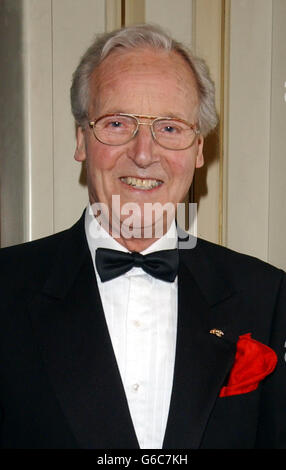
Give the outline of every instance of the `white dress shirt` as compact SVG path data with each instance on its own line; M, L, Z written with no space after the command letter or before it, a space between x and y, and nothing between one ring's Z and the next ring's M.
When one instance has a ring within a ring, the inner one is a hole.
M85 231L94 266L100 294L111 340L127 399L132 420L139 444L141 449L158 449L162 448L168 415L172 388L175 357L177 322L177 278L171 283L156 279L146 273L139 267L135 267L125 274L113 280L101 282L95 266L96 249L100 247L113 249L127 252L126 248L121 245L100 226L93 215L92 209L88 205L85 218ZM177 233L174 221L168 232L164 236L141 253L145 254L155 251L175 248L177 244Z

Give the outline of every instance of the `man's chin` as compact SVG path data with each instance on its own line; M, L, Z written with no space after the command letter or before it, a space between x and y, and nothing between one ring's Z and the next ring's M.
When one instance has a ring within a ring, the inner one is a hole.
M120 196L113 195L111 207L102 203L96 203L92 204L92 210L98 222L112 237L130 239L130 238L147 239L161 238L168 230L175 216L175 206L171 203L166 203L163 205L158 202L154 205L150 204L138 204L134 202L129 202L123 205Z
M172 220L168 220L163 217L151 220L146 220L142 219L139 223L130 223L130 220L126 219L121 220L120 231L122 237L127 238L157 239L162 237L168 230L171 224Z

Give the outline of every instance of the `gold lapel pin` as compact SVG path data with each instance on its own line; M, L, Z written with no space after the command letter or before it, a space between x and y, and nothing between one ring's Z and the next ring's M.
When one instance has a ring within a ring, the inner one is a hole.
M217 335L215 336L222 337L224 334L225 333L221 330L214 328L215 329L211 329L210 332L212 334Z

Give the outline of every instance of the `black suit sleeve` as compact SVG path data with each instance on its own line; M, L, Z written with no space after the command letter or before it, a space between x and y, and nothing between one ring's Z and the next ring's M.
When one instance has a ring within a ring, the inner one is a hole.
M260 417L256 445L257 448L264 448L281 449L286 448L286 275L283 274L276 305L275 313L273 317L272 328L269 346L276 351L278 358L278 362L275 371L264 381L260 404Z

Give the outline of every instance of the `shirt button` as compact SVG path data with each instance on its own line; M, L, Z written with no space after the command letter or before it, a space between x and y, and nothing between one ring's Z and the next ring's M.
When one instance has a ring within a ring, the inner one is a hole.
M135 392L137 392L139 388L139 384L137 382L135 385L134 383L132 387Z

